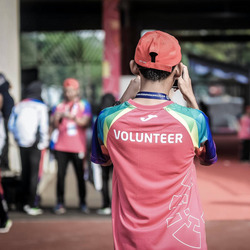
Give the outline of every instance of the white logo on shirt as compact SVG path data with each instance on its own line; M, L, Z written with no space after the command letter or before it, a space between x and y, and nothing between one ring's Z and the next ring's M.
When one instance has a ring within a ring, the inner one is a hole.
M118 140L134 142L145 143L183 143L182 138L183 140L183 135L180 133L175 133L177 134L172 133L168 134L164 133L160 134L161 133L148 133L140 132L142 133L136 132L132 132L122 131L114 129L113 132L114 130L115 139Z
M144 118L146 117L142 117L140 118L141 120L141 121L145 122L153 118L159 117L156 115L148 115L148 117Z

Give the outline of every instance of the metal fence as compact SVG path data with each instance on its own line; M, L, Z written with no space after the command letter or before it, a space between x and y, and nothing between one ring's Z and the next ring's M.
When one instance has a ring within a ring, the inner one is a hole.
M64 79L70 77L78 79L80 83L82 95L90 100L97 100L101 94L102 72L103 43L104 39L104 31L100 30L88 31L58 32L37 32L21 33L21 42L20 46L21 50L21 67L23 72L30 69L37 69L38 73L38 79L43 82L47 90L51 88L59 90L59 86L61 87Z

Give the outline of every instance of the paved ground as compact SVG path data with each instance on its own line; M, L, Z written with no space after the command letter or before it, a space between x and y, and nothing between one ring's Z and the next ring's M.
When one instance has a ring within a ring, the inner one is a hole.
M98 249L107 250L113 249L112 234L111 221L110 217L106 218L93 216L88 216L78 215L76 211L74 216L68 216L57 218L44 218L40 217L40 219L27 218L17 219L14 216L14 223L13 227L9 233L0 235L0 241L1 249L12 250L20 250L18 249L32 250L100 250ZM244 221L237 220L233 221L206 221L208 250L248 250L250 242L249 236L250 228L250 221Z
M235 136L216 136L215 138L217 147L219 162L209 167L202 167L197 164L197 169L198 183L201 196L202 202L206 217L206 220L250 220L250 163L240 163L238 160L239 145Z
M81 214L76 207L78 202L76 192L74 176L70 168L67 178L67 184L66 202L70 207L67 214L62 216L55 216L51 211L55 201L55 184L53 179L43 194L43 205L45 208L45 213L38 217L30 217L24 214L16 212L11 212L10 215L14 222L13 227L9 233L4 235L0 235L0 249L13 250L21 249L30 250L51 250L83 249L90 250L106 250L113 249L112 236L111 220L110 216L100 216L96 215L95 211L101 204L101 198L100 193L96 192L91 185L88 184L88 203L91 209L91 214L87 215ZM249 235L250 229L250 164L243 163L239 163L238 158L238 142L235 136L215 136L218 151L219 161L213 167L203 167L197 164L197 169L198 183L203 206L205 212L208 248L211 250L244 250L250 249L250 239Z

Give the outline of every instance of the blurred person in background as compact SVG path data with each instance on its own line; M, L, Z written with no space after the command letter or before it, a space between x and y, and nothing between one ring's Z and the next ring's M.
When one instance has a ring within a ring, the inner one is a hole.
M8 155L9 149L8 127L8 122L11 111L14 106L14 101L12 97L9 92L10 84L2 73L0 73L0 99L2 99L2 106L1 110L4 121L4 125L6 137L5 138L4 146L2 150L1 160L0 167L3 169L9 169L9 159Z
M111 204L109 190L109 178L111 173L113 169L113 164L112 164L108 166L101 166L102 170L102 190L101 188L102 196L102 208L101 208L97 210L97 214L103 215L107 215L111 214ZM108 107L113 106L115 102L115 97L110 93L106 93L108 94L103 95L101 99L100 110L99 108L98 116L102 110Z
M64 100L59 104L58 104L52 116L54 127L58 129L58 134L56 139L54 139L54 147L56 159L58 164L57 183L57 204L54 209L55 214L63 214L66 212L64 199L65 187L65 180L68 164L71 160L76 174L78 186L80 208L83 213L90 213L86 203L86 186L84 178L84 161L86 154L86 129L89 125L91 120L91 108L89 103L85 100L81 100L79 94L80 96L79 82L73 78L66 78L63 84Z
M239 121L239 127L238 136L241 141L240 156L240 160L243 162L249 162L250 160L250 105L247 105L244 110L244 113L241 117Z
M1 169L0 172L0 233L7 233L10 229L12 225L12 221L8 218L8 209L6 201L4 198L4 191L1 182ZM0 114L0 155L2 154L2 150L4 146L6 135L4 125L4 120L1 113ZM0 108L1 108L3 104L3 100L1 98L0 100Z
M48 146L49 140L48 131L49 133L48 109L41 97L41 93L42 89L40 81L34 81L25 88L23 92L22 101L13 107L10 117L8 125L10 132L12 132L17 143L20 149L21 163L22 169L21 173L22 191L22 198L23 208L26 213L30 215L38 215L44 213L40 207L40 197L37 196L37 188L39 180L39 170L41 158L41 151L46 149Z

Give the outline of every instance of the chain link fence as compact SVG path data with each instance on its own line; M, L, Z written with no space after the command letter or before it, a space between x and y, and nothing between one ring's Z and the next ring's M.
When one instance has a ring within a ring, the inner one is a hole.
M56 102L60 94L62 84L65 78L72 77L78 79L80 83L82 96L86 98L90 101L95 101L99 100L101 94L102 78L102 64L104 35L104 31L100 30L91 30L87 31L57 32L37 32L21 33L21 64L22 72L27 72L31 69L36 69L38 73L38 79L44 84L47 101L50 106Z

